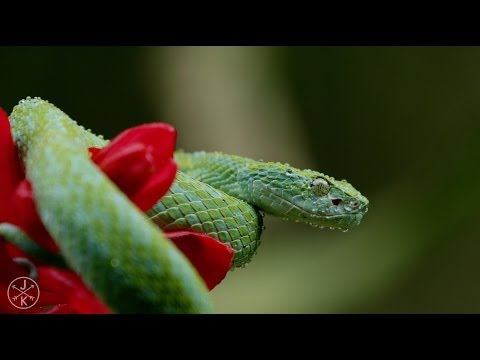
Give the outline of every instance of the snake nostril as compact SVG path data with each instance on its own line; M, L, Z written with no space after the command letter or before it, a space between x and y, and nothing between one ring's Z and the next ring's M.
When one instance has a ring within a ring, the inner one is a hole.
M338 205L343 201L340 199L332 199L331 201L333 205L337 206Z

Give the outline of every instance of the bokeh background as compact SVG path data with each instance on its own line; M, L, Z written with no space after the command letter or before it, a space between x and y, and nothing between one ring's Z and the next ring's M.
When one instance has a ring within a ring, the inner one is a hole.
M187 150L215 150L320 170L338 178L346 178L370 199L370 210L361 225L347 233L311 228L306 225L266 218L266 229L258 253L246 268L233 271L211 294L218 313L480 313L480 239L479 234L480 182L480 47L468 47L0 47L0 106L9 112L18 101L27 96L39 96L55 104L83 125L110 138L127 127L150 121L167 121L178 128L178 147Z

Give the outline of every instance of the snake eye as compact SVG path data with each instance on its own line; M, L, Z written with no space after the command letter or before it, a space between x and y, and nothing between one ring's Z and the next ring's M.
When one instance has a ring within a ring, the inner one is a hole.
M322 178L315 178L311 183L311 187L314 193L320 196L323 196L327 194L329 190L330 186L326 180Z

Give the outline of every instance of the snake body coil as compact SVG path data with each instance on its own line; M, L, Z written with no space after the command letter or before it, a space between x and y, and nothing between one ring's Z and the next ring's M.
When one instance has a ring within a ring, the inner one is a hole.
M82 276L84 280L102 300L116 312L125 313L137 312L152 313L189 313L210 312L212 308L205 285L189 262L149 219L135 207L125 195L90 161L87 148L91 146L102 146L106 143L75 124L68 116L52 105L39 99L27 99L16 106L10 117L14 138L26 166L27 176L31 182L40 216L45 226L57 243L69 266Z
M262 218L254 208L246 202L222 192L179 171L175 181L169 191L153 208L148 214L155 223L165 231L190 229L197 232L204 233L210 236L230 245L235 251L232 267L240 267L248 263L260 244L260 237L262 230Z

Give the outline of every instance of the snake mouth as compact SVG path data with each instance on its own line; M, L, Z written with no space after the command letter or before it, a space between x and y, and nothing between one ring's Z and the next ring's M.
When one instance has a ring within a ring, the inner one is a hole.
M279 200L289 204L292 207L282 214L279 214L288 217L288 214L294 209L298 211L302 215L309 215L302 218L298 219L298 215L293 219L306 221L318 219L321 220L330 220L346 218L356 218L358 214L363 216L365 211L362 207L353 212L344 213L340 214L330 214L332 215L324 214L320 214L316 212L302 208L288 200L277 195L278 194L270 193L274 196Z

